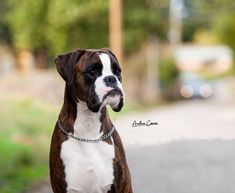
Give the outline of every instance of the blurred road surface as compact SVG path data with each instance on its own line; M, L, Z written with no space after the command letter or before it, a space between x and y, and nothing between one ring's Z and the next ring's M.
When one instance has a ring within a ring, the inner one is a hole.
M124 117L116 121L115 124L125 144L131 144L154 145L169 142L173 140L186 139L212 139L216 138L225 139L235 139L235 103L230 103L220 102L216 100L196 100L194 101L179 102L172 105L160 107L147 112L131 114ZM138 125L134 124L139 122L144 123L157 122L158 125L132 127Z
M127 156L132 176L134 191L136 193L226 193L235 193L235 187L234 183L235 177L235 103L221 101L219 100L210 100L206 101L194 100L196 101L179 102L172 105L162 107L143 113L137 113L126 116L116 121L115 124L118 129L126 147ZM145 123L149 120L158 123L158 125L133 127L133 121Z

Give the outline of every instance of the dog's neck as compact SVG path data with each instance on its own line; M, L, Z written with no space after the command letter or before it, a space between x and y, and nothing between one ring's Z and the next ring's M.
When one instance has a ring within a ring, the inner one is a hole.
M68 89L66 89L65 93L64 102L60 116L60 120L62 121L63 125L67 131L72 133L76 136L81 137L79 138L94 139L98 138L101 136L105 133L111 128L112 124L108 115L106 107L101 108L97 113L95 113L88 109L86 102L80 101L78 102L73 99L68 91Z
M74 135L83 138L93 139L98 138L103 134L101 131L101 126L102 124L100 119L101 115L101 112L94 113L88 109L87 105L85 102L79 101L77 104L77 113L76 118L74 124Z

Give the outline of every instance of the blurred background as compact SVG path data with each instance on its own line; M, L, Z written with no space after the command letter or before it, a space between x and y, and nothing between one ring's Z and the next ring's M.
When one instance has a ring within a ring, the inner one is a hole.
M137 0L133 1L129 0L66 0L0 0L0 169L0 193L47 193L51 192L49 181L48 162L48 155L51 135L63 101L63 95L64 83L56 71L53 59L57 54L66 52L78 48L95 48L110 47L117 56L122 67L123 75L123 83L126 95L126 104L121 113L110 112L112 118L121 135L126 148L127 156L132 175L134 192L139 193L235 193L235 187L235 65L235 0ZM159 125L133 127L134 122L146 122L149 120Z

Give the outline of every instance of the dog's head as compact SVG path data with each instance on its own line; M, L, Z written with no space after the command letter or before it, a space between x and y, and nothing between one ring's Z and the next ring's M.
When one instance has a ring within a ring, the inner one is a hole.
M58 71L61 76L65 81L67 87L70 87L73 94L78 100L86 102L89 109L93 112L97 112L106 105L110 105L113 110L117 112L120 111L123 106L124 102L124 94L123 89L121 83L121 70L117 59L113 53L109 49L91 50L93 49L83 50L78 49L69 53L58 55L55 59L56 66Z

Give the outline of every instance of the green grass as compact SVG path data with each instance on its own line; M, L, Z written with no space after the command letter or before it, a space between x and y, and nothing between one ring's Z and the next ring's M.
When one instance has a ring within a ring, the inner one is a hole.
M47 175L47 167L45 163L35 159L33 150L32 146L28 146L11 142L7 139L0 139L0 153L1 151L0 167L4 169L2 169L0 175L0 193L7 193L16 192L15 190L19 190L17 192L22 192L29 184L42 179Z
M48 177L48 153L51 133L57 117L58 109L32 100L33 99L4 99L0 98L0 129L1 133L0 138L0 166L1 170L0 175L0 193L8 193L23 192L30 184L44 179Z
M54 120L56 120L57 108L41 103L36 101L36 102L31 99L0 99L0 107L1 105L0 114L0 120L1 124L0 126L1 134L5 136L20 135L25 135L33 137L41 134L45 132L50 134L51 130L50 129Z

